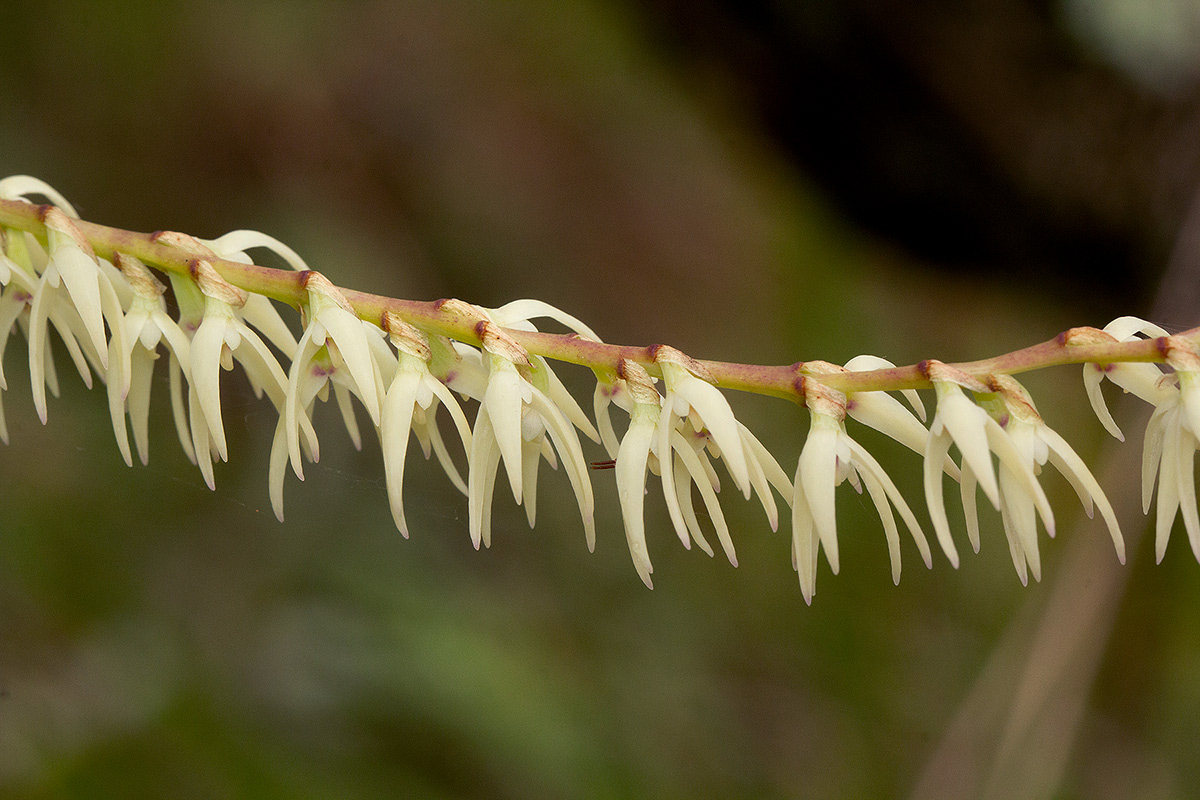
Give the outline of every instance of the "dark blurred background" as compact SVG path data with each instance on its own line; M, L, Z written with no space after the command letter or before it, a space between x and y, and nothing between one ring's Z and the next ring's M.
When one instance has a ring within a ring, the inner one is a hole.
M176 229L207 238L243 226L277 235L338 284L420 299L454 296L485 305L538 296L588 321L607 341L672 344L697 357L771 363L875 353L899 362L977 359L1127 313L1149 315L1168 265L1188 267L1200 168L1200 5L1193 0L825 0L821 1L311 2L6 4L0 53L0 174L29 173L51 182L93 220L136 230ZM997 518L985 511L983 551L954 571L939 554L930 573L908 543L901 586L891 586L882 529L860 496L839 492L843 574L821 573L814 606L805 606L789 564L787 530L773 533L752 504L724 497L741 566L681 550L654 491L647 518L657 588L646 592L629 562L609 473L596 473L599 546L588 556L565 476L544 475L537 529L498 491L492 550L471 550L464 501L433 465L411 462L406 494L412 539L404 542L391 524L376 444L354 453L333 414L321 417L322 463L287 486L288 522L277 524L266 500L266 461L275 415L230 374L225 401L231 453L211 494L177 447L160 375L149 468L122 466L101 392L87 392L69 373L44 429L32 411L20 338L6 352L8 446L0 452L0 793L14 798L735 797L1004 796L1179 797L1199 796L1200 573L1179 530L1161 566L1153 566L1136 492L1140 421L1124 418L1133 466L1101 478L1119 508L1132 550L1128 568L1071 548L1106 539L1058 477L1045 478L1059 518L1059 539L1043 540L1046 582L1024 589L1015 578ZM1111 450L1087 407L1075 367L1028 378L1045 418L1095 465ZM804 438L804 414L782 402L735 397L735 408L791 471ZM1043 634L1057 595L1087 608L1088 658ZM917 457L861 431L925 521ZM1078 699L1071 714L1020 688L1029 675L1059 675ZM1178 330L1200 321L1187 304L1157 321ZM560 374L585 399L588 376L564 367Z

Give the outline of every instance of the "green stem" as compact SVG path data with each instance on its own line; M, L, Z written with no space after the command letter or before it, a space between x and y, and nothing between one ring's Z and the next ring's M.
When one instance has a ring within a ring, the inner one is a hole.
M863 372L807 373L804 363L770 366L714 361L700 361L720 387L784 398L803 403L803 380L813 379L842 393L930 388L925 363ZM1147 339L1125 342L1071 344L1066 332L1049 341L984 360L949 364L978 379L994 374L1013 374L1064 364L1165 361L1166 339ZM652 375L661 376L654 358L658 346L638 347L594 342L571 335L506 330L529 353L590 368L599 374L613 374L623 358L641 363ZM341 289L360 318L379 324L387 310L422 330L478 346L477 320L440 301L412 301ZM110 259L119 251L165 272L188 275L196 254L160 240L159 235L128 231L76 219L77 228L99 256ZM224 279L235 286L298 308L306 300L303 273L211 258L212 265ZM0 199L0 226L23 230L45 239L43 219L47 207L21 201ZM1200 339L1200 327L1176 335L1188 339Z

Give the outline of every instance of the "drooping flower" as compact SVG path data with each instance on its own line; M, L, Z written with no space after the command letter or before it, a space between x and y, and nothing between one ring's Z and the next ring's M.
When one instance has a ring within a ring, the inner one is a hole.
M380 407L385 393L371 338L382 338L383 330L357 317L340 290L319 273L305 272L307 300L303 307L305 327L286 378L283 408L272 449L270 475L272 503L277 516L282 519L282 495L284 466L290 461L297 478L304 480L301 458L302 433L313 462L319 459L317 439L311 421L311 409L316 398L332 384L342 415L356 447L361 449L361 440L349 400L350 393L359 398L376 429L380 424Z
M631 401L629 426L614 453L614 464L619 501L630 554L639 576L648 588L654 588L650 576L653 570L646 543L644 515L645 482L660 413L661 399L649 375L641 365L633 361L623 359L619 364L618 376L626 387Z
M909 529L927 567L931 566L931 554L927 540L913 513L895 485L875 458L847 434L844 422L847 411L846 396L822 384L814 378L804 378L803 389L806 405L810 411L811 427L801 453L793 486L792 511L793 535L792 555L805 601L810 604L815 593L817 554L823 548L834 575L840 570L836 524L835 488L848 479L858 492L865 485L884 526L894 583L899 581L901 566L898 531L892 511L894 505Z
M29 310L38 279L9 257L10 241L14 245L19 240L23 249L27 235L23 232L0 229L0 393L8 388L3 366L4 356L13 327L20 327L26 332L28 328ZM57 395L58 388L52 359L48 359L49 363L46 369L46 380L53 394ZM0 441L8 444L8 435L2 402L0 402Z
M88 363L101 374L107 375L109 342L105 334L105 323L114 336L121 336L122 307L109 274L101 266L91 247L65 212L55 207L46 207L42 215L47 234L47 260L34 291L30 309L29 349L31 381L35 406L41 421L46 422L45 367L49 357L47 336L49 323L55 326L87 387L92 387Z
M576 336L594 341L601 341L590 328L576 318L542 301L530 299L519 299L495 309L480 309L484 316L502 328L524 331L537 331L531 320L538 318L549 318L567 327ZM522 501L530 527L535 525L538 471L541 462L544 458L553 468L557 468L557 457L548 439L546 426L527 416L522 445ZM578 431L597 443L601 441L595 428L575 399L563 384L544 357L527 353L528 363L528 378Z
M490 546L492 495L499 466L502 461L517 504L530 501L525 492L527 487L536 486L530 472L545 452L547 433L562 461L578 502L589 550L595 547L594 499L586 464L575 428L562 411L527 375L533 375L533 365L524 350L497 324L484 317L477 326L486 356L487 379L472 435L468 481L469 527L474 546Z
M703 365L674 348L660 346L655 349L655 360L663 376L665 390L656 435L655 451L657 455L664 496L672 523L682 543L689 548L693 539L711 556L712 550L701 533L691 502L691 483L695 484L709 513L719 540L730 563L736 565L736 553L716 493L721 484L704 451L722 460L738 489L749 499L753 490L741 429L726 399L713 384L712 379Z
M1176 514L1182 515L1189 542L1196 558L1200 561L1200 517L1197 510L1194 459L1196 450L1200 448L1200 358L1195 345L1182 337L1168 336L1165 343L1167 363L1174 371L1170 374L1162 374L1155 384L1155 409L1147 426L1143 450L1142 481L1143 512L1148 513L1156 479L1158 483L1155 545L1157 562L1163 559Z
M448 474L465 493L467 489L445 451L435 417L438 404L444 406L450 414L466 453L470 453L472 434L464 413L451 392L430 371L428 366L432 353L426 336L391 312L386 312L383 319L385 331L397 349L398 364L383 402L379 429L390 505L395 522L402 535L408 537L402 494L405 464L410 432L415 434L423 447L426 459L430 456L431 446L437 448L438 455Z
M219 371L232 369L234 361L240 363L252 387L265 392L278 409L283 407L287 382L281 366L261 338L236 314L236 310L245 304L246 292L226 282L206 259L196 259L191 262L192 278L204 298L203 315L190 342L189 400L188 407L192 443L197 463L210 489L215 487L212 465L214 456L225 462L228 456L221 409Z
M1158 406L1169 392L1158 384L1163 372L1157 365L1146 363L1089 363L1083 365L1083 375L1086 392L1094 412L1107 431L1119 441L1124 441L1124 436L1108 409L1100 386L1105 378L1148 403ZM1141 336L1156 337L1167 337L1168 333L1159 326L1132 316L1116 318L1100 331L1090 328L1077 328L1068 332L1067 344L1091 344L1103 342L1124 342L1136 340Z
M1028 393L1015 379L1007 375L992 375L986 385L996 394L980 403L1000 426L1035 476L1048 461L1064 476L1076 491L1089 518L1093 516L1093 507L1098 507L1107 526L1119 559L1123 564L1125 559L1124 542L1112 507L1095 478L1082 460L1062 437L1047 425L1037 411ZM998 475L1002 522L1016 570L1023 584L1027 582L1026 567L1040 581L1040 560L1036 536L1035 506L1038 501L1036 494L1027 491L1022 478L1007 463L1002 463ZM978 522L975 511L975 474L966 466L961 485L969 538L975 551L979 550ZM1047 528L1053 536L1053 527Z
M139 260L132 256L117 253L114 260L133 291L130 307L122 322L122 337L114 337L110 345L110 372L122 376L122 380L109 380L107 390L111 416L119 448L127 464L131 465L132 461L125 418L128 414L141 464L148 464L148 422L153 371L159 345L166 346L171 373L190 374L190 341L178 323L168 315L163 295L165 288Z
M997 421L962 392L964 388L979 394L989 394L989 388L976 379L939 361L922 362L937 394L937 409L932 423L924 460L924 480L927 503L937 536L948 559L957 569L958 555L952 539L943 499L941 472L951 444L957 446L962 456L962 484L969 517L974 507L973 490L976 482L997 510L1001 510L1002 496L1010 508L1035 509L1049 534L1054 535L1053 516L1044 493L1033 474L1032 459L1022 454ZM1021 516L1019 533L1025 543L1035 533L1028 518ZM1032 548L1024 551L1033 559L1034 576L1040 574L1035 539ZM991 456L993 452L999 458L1004 484L998 483ZM1008 519L1010 523L1015 519L1010 512Z

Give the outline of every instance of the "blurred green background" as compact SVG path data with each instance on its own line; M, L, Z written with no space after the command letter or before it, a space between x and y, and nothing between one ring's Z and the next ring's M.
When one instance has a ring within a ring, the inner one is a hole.
M224 400L231 454L211 494L176 444L160 375L150 466L125 469L113 441L103 397L69 377L44 429L32 409L19 339L5 361L10 446L0 451L0 798L773 797L1007 796L1200 797L1200 572L1178 530L1163 565L1155 567L1135 491L1141 422L1127 415L1126 465L1105 477L1131 543L1130 566L1117 569L1101 524L1084 522L1066 482L1046 476L1061 534L1044 544L1044 584L1020 587L995 516L985 512L983 550L955 572L939 554L930 573L907 542L902 584L892 586L881 527L862 497L839 491L842 575L821 572L814 606L806 607L789 564L788 531L771 532L756 505L725 497L741 566L682 550L653 491L647 518L656 589L646 592L629 562L610 473L596 473L599 544L589 556L565 475L545 475L536 530L498 491L491 550L471 549L464 501L434 466L411 461L406 494L412 539L403 541L391 523L376 444L356 454L332 414L321 418L322 462L287 486L287 522L277 524L267 502L266 467L274 414L231 375ZM771 363L877 354L899 362L980 358L1126 313L1149 314L1164 267L1187 260L1188 210L1200 181L1198 7L1188 1L750 2L344 2L9 3L0 30L0 174L29 173L51 182L93 220L136 230L175 229L207 238L243 226L277 235L338 284L420 299L454 296L488 306L534 296L577 314L608 341L671 344L697 357ZM1072 367L1028 379L1045 417L1094 465L1111 453ZM792 471L805 432L804 414L782 402L734 398L738 413ZM924 519L918 458L877 436L861 432ZM1200 320L1187 304L1159 321L1179 330ZM589 377L564 367L559 374L585 398Z

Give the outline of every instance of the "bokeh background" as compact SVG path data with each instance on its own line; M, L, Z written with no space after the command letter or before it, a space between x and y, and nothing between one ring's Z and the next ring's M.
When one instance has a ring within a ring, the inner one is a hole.
M954 571L939 554L928 573L907 543L902 584L891 585L882 531L861 497L839 492L842 575L821 571L815 605L806 607L789 564L787 531L771 532L755 505L725 497L741 566L680 549L659 499L647 504L656 589L644 590L629 561L609 474L596 473L600 544L588 555L565 475L545 475L536 530L498 491L493 548L475 553L467 537L465 503L434 466L413 462L406 491L412 540L402 540L390 521L377 444L355 453L332 415L322 417L322 463L287 485L287 522L277 524L267 503L266 464L274 414L231 375L224 404L232 451L211 494L177 447L160 380L150 466L126 469L113 443L103 396L68 378L44 428L36 422L18 338L4 362L10 445L0 451L0 796L18 798L1200 797L1200 572L1180 530L1156 567L1135 491L1144 411L1126 409L1127 444L1112 448L1089 411L1074 367L1028 378L1045 417L1090 460L1119 508L1132 553L1119 568L1100 524L1084 520L1066 483L1047 475L1061 533L1044 543L1044 583L1019 585L996 518L985 513L983 550ZM98 223L209 236L248 226L279 236L340 285L422 299L456 296L485 306L535 296L577 314L609 341L672 344L697 357L771 363L875 353L899 362L980 358L1126 313L1151 315L1175 331L1199 323L1200 7L1194 0L832 0L816 3L703 0L85 3L5 4L0 51L0 174L29 173L51 182ZM735 397L737 411L791 471L805 432L804 413L781 402ZM863 431L924 520L918 458ZM563 368L563 377L585 397L588 376Z

